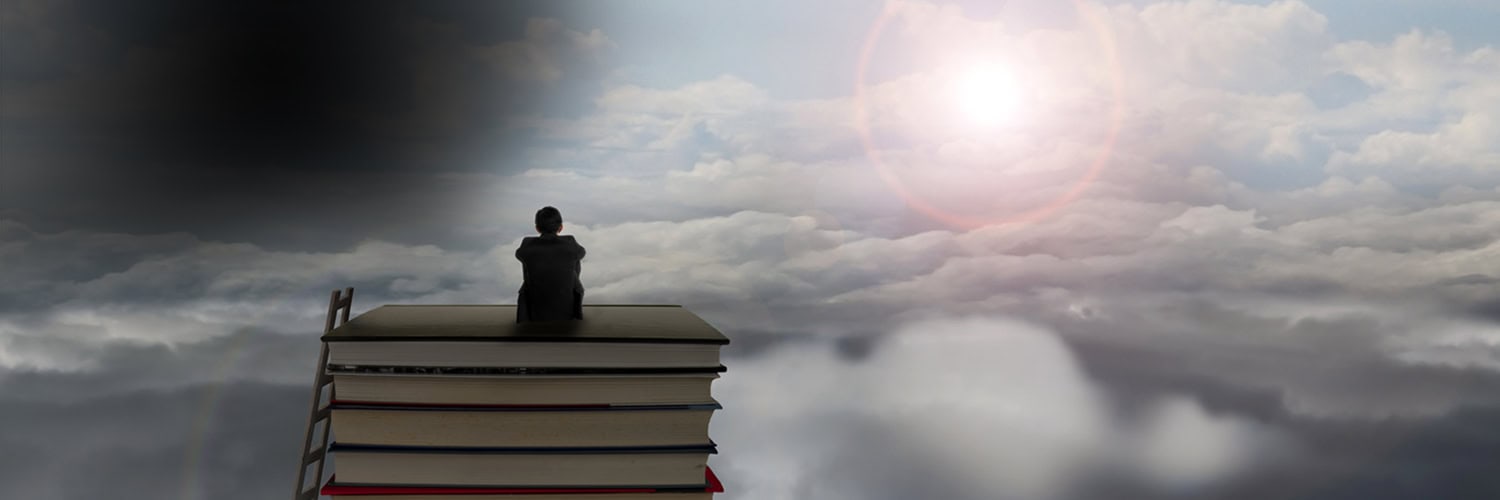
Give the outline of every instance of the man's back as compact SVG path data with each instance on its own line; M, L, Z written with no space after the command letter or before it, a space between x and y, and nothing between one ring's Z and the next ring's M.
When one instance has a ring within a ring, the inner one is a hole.
M544 234L540 236L524 238L515 255L523 267L523 284L519 292L517 314L517 322L582 319L581 301L584 290L580 280L581 260L586 254L585 249L570 235Z

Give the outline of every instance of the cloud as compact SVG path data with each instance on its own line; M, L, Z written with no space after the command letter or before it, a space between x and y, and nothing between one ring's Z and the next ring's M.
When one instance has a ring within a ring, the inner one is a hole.
M1196 1L1084 6L1088 15L1030 30L1023 7L988 20L958 7L904 2L893 14L860 103L850 94L791 99L752 72L714 71L689 79L630 80L613 56L668 60L674 53L561 12L532 13L420 7L401 15L364 9L325 53L245 49L247 57L285 70L324 56L359 54L303 86L294 72L273 72L264 87L218 85L245 73L214 63L196 77L180 68L214 51L147 33L160 12L8 4L4 58L0 200L0 297L0 384L37 423L67 411L130 411L113 402L44 407L47 394L156 391L164 408L198 395L219 361L238 367L226 384L304 383L256 375L244 365L286 366L299 378L295 332L317 333L329 288L357 287L356 311L384 303L505 303L521 278L512 253L537 206L556 205L590 254L583 267L589 303L682 302L735 338L724 419L716 419L726 477L744 498L935 497L1012 497L1264 498L1285 492L1355 497L1494 489L1473 470L1492 444L1493 413L1500 373L1495 341L1498 214L1496 48L1460 44L1442 30L1414 30L1386 40L1338 40L1333 12L1291 0L1258 5ZM1018 125L982 132L959 125L948 88L980 47L1019 69L1028 104ZM94 156L119 144L102 140L165 98L153 87L197 88L166 105L161 134L113 164ZM224 109L274 125L298 102L314 102L306 123L267 135L232 124L198 130L191 117ZM950 227L913 209L913 200L998 222L970 230ZM167 150L187 167L125 168L154 145L207 144L201 150ZM917 329L1007 331L981 339L891 332L908 321ZM866 110L882 165L875 165L856 132L856 105ZM1010 315L1045 327L931 320L974 315ZM161 459L183 450L122 447L99 456ZM1011 220L1061 198L1077 185L1078 195L1040 218ZM210 25L227 14L208 8L183 15ZM251 17L314 42L325 35ZM966 408L949 418L923 419L927 407ZM285 152L317 168L299 172L276 159ZM110 458L79 457L67 463L104 468ZM1106 142L1116 104L1121 112L1119 137ZM268 140L264 149L231 147L246 137ZM141 466L142 487L168 484ZM99 31L61 30L98 17ZM998 472L973 468L982 463L1010 464Z
M0 400L1 446L25 455L7 454L6 467L0 470L0 494L10 498L88 499L104 497L126 499L211 496L230 499L253 499L285 494L293 479L295 455L305 422L308 388L247 382L197 385L173 391L148 391L66 401Z
M483 49L508 77L519 80L555 81L561 78L564 71L559 60L564 53L577 52L586 55L593 55L614 45L600 30L595 29L586 33L564 29L562 23L555 19L530 19L525 26L525 40L518 42L505 42Z
M1185 2L1165 2L1136 7L1125 5L1114 7L1105 14L1131 58L1125 67L1132 69L1132 76L1165 76L1174 81L1196 86L1220 88L1236 91L1298 88L1317 72L1320 50L1330 45L1333 39L1327 32L1327 18L1302 1L1278 1L1263 5L1247 5L1214 1L1196 0Z
M1443 312L1334 299L1225 300L1201 298L1184 296L1162 299L1141 299L1122 307L1100 302L1086 302L1093 314L1069 319L1055 313L1053 323L1063 330L1098 380L1130 386L1134 380L1150 386L1182 389L1180 383L1211 384L1191 391L1205 399L1237 391L1257 395L1247 402L1231 399L1230 408L1253 414L1368 421L1419 420L1454 414L1470 407L1486 407L1499 404L1485 388L1500 381L1500 373L1483 367L1484 351L1458 358L1446 352L1454 344L1482 348L1486 332L1494 328L1478 321L1451 319Z
M1133 498L1246 498L1330 489L1368 498L1399 498L1399 490L1380 493L1397 471L1424 471L1407 488L1462 498L1494 487L1473 447L1500 442L1493 424L1500 415L1471 410L1431 419L1364 421L1288 418L1285 413L1225 404L1228 390L1197 393L1213 386L1190 369L1177 372L1192 385L1138 385L1127 374L1094 372L1101 364L1045 329L1011 320L974 318L931 319L902 326L863 360L841 358L828 343L782 344L755 358L737 358L730 374L716 382L715 396L730 403L715 417L711 431L725 452L712 460L730 486L729 498L909 498L911 494L940 493L946 498L1095 498L1106 492L1131 492ZM300 436L307 387L258 383L257 375L289 376L301 371L284 353L301 351L307 340L261 333L189 346L178 352L114 344L107 369L89 375L4 372L0 439L9 449L64 450L30 457L7 468L6 494L46 491L56 498L91 498L104 485L135 485L130 491L220 492L228 498L263 496L272 478L290 475L276 465ZM1130 359L1128 352L1113 352L1109 358L1131 369L1180 367L1181 361ZM58 481L80 470L93 472L97 481ZM172 374L213 373L211 382L190 382ZM163 376L120 380L119 376L150 369ZM49 401L58 392L76 395L69 403ZM100 414L116 416L107 425L89 420Z
M1482 308L1493 297L1485 287L1452 278L1484 275L1497 243L1483 224L1492 203L1478 202L1406 212L1354 211L1276 226L1253 209L1084 199L1050 219L965 232L932 231L906 236L878 236L869 228L841 228L842 219L818 212L800 215L753 211L673 222L580 223L570 208L569 227L591 251L583 269L591 303L662 301L684 303L727 328L798 328L838 335L880 331L885 323L932 311L961 312L1000 311L1053 319L1079 313L1144 341L1153 329L1174 328L1193 349L1214 349L1203 332L1231 328L1253 344L1285 329L1283 322L1318 314L1322 305L1352 300L1395 304L1396 316L1378 315L1381 322L1410 317L1403 327L1383 325L1357 336L1366 347L1423 330L1431 319L1458 310ZM326 289L351 284L360 290L361 302L413 301L508 302L520 280L511 252L520 235L479 252L369 241L346 252L287 252L173 236L120 255L127 266L79 268L73 281L18 274L20 297L45 297L50 309L9 318L5 336L16 339L98 339L108 337L174 343L257 324L316 325ZM18 239L4 248L42 270L92 260L96 241L118 253L109 236L77 232L51 235L13 226ZM89 350L17 340L29 362L52 366L86 362ZM1177 313L1182 297L1194 297L1231 310L1254 310L1265 319L1238 326L1231 317ZM722 163L712 182L735 184L738 176L765 171L754 163ZM1458 401L1436 392L1421 412L1445 411ZM653 187L671 191L675 183L696 183L695 174L682 174ZM577 183L622 181L572 176L567 179L584 192L602 189ZM1293 335L1286 345L1316 350L1328 347ZM1139 316L1151 310L1167 319L1120 323ZM1362 402L1349 400L1346 412L1376 411ZM1249 382L1271 367L1256 365L1243 378ZM1411 225L1424 229L1398 232L1405 238L1381 238ZM1260 383L1298 385L1274 376ZM1419 334L1406 350L1423 351ZM1376 360L1413 354L1373 354ZM1328 194L1352 192L1330 184ZM71 253L42 250L72 247Z
M1364 41L1349 41L1340 44L1331 51L1330 56L1337 59L1346 71L1379 88L1434 90L1444 85L1454 83L1469 83L1483 78L1486 68L1500 62L1493 48L1484 47L1467 54L1460 53L1454 46L1454 39L1446 33L1414 29L1387 43Z
M1353 153L1339 153L1330 160L1329 169L1336 172L1355 172L1376 169L1407 179L1418 176L1434 177L1444 185L1458 185L1479 175L1491 180L1500 175L1500 150L1493 145L1500 136L1500 125L1493 114L1480 111L1473 111L1452 122L1445 123L1431 133L1383 131L1364 139ZM1488 104L1500 104L1499 99Z
M597 99L596 104L604 111L623 111L640 113L677 115L692 114L713 115L737 113L751 109L768 99L764 91L740 79L726 75L713 80L689 84L678 89L666 90L649 89L631 85L611 89Z
M1206 414L1194 401L1180 398L1162 400L1138 422L1119 417L1105 393L1085 376L1065 344L1044 329L1010 320L973 317L915 322L901 326L866 359L853 365L838 359L827 349L785 349L737 364L734 374L718 381L717 397L739 403L714 419L713 434L724 449L737 451L714 459L739 485L729 493L736 498L901 498L901 492L945 492L945 498L1076 498L1070 489L1102 469L1139 476L1164 487L1210 483L1235 475L1262 457L1256 449L1277 438L1275 431L1231 416ZM854 471L890 471L889 475L858 474Z

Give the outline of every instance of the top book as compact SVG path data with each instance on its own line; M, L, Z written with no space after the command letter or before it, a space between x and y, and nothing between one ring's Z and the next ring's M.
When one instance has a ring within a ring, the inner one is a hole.
M361 314L321 337L324 342L417 341L455 341L550 342L669 343L725 345L729 339L701 318L679 305L583 305L583 320L550 321L515 323L516 305L384 305Z

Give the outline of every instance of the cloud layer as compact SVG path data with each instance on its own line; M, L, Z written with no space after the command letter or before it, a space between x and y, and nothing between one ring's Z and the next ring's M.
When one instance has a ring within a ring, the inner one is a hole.
M277 25L332 56L370 49L391 64L351 59L347 72L269 74L270 86L213 85L181 99L148 89L229 80L239 68L183 43L200 35L147 8L135 18L106 19L104 5L39 2L4 6L7 42L0 82L0 376L7 426L61 435L59 415L112 414L185 425L166 414L221 391L237 403L274 405L275 423L224 420L214 431L240 446L232 463L195 462L201 471L125 466L202 450L203 443L167 424L142 430L162 443L130 442L116 426L71 436L78 452L52 454L6 478L0 496L34 496L51 472L80 468L176 491L230 493L192 482L207 471L275 483L270 435L296 426L311 343L329 288L356 287L356 312L387 303L511 303L521 277L512 253L540 205L560 206L569 232L590 250L582 270L590 303L682 303L733 337L714 430L731 498L1091 498L1104 491L1136 498L1361 498L1482 497L1500 489L1482 468L1499 447L1500 337L1500 89L1497 45L1422 25L1382 39L1341 38L1331 8L1286 0L1254 5L1197 0L1175 2L1083 3L1069 11L1024 0L993 9L899 1L886 9L859 92L791 94L724 59L713 77L632 79L632 66L693 54L626 35L630 23L539 6L371 9L340 43L267 14L221 42ZM978 60L1012 67L1024 102L1004 126L979 130L963 122L950 79ZM193 125L225 109L201 104L233 90L266 126L301 120L280 145L237 157L222 146L257 134L247 124ZM863 36L879 21L812 9L806 20ZM792 67L783 72L857 72L857 59ZM253 50L248 54L287 67L314 57ZM205 8L182 15L209 27L233 14ZM44 446L15 430L0 439L22 450ZM98 28L63 44L55 34L75 25ZM950 224L933 213L992 221L977 227ZM95 494L79 485L61 499Z
M824 349L788 349L737 364L736 378L726 378L716 390L741 406L714 421L715 437L724 447L744 450L716 458L745 488L735 494L752 498L894 498L895 492L945 492L943 498L1074 498L1091 475L1128 475L1164 489L1196 487L1248 467L1274 451L1275 433L1247 420L1207 414L1196 402L1182 398L1161 399L1135 421L1120 418L1103 390L1088 379L1066 345L1044 329L1009 320L973 317L922 321L904 325L870 357L852 365Z

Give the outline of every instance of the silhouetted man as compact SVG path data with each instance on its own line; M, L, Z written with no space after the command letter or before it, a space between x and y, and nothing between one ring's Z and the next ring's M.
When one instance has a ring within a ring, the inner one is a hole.
M582 319L582 300L584 289L579 278L581 270L581 260L587 251L570 235L558 235L563 226L561 214L555 207L547 206L536 212L535 225L540 235L535 237L525 237L515 253L516 258L521 261L523 268L523 283L519 292L516 322Z

